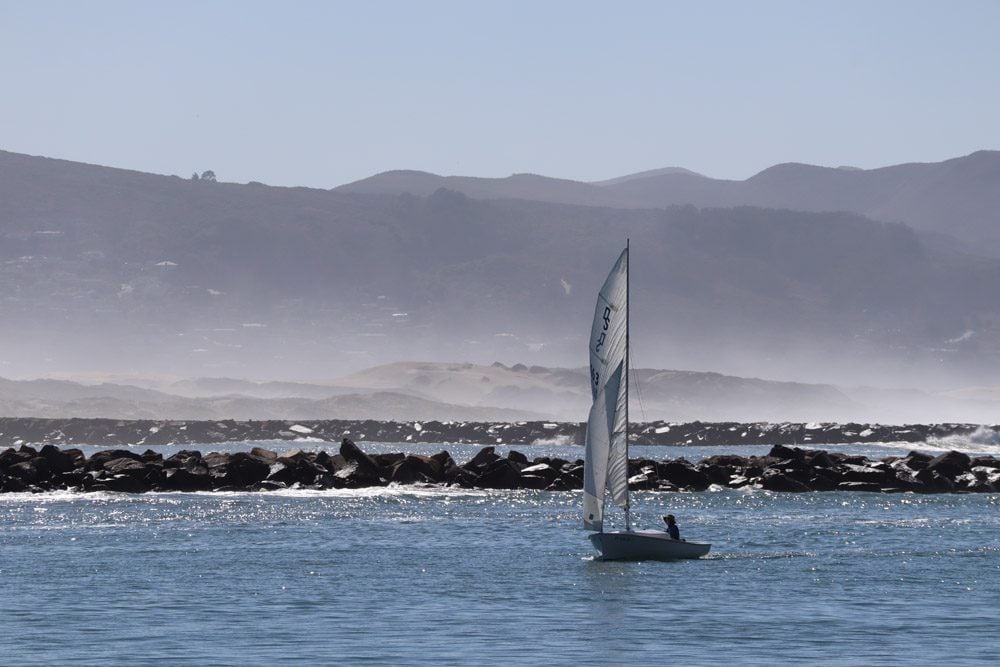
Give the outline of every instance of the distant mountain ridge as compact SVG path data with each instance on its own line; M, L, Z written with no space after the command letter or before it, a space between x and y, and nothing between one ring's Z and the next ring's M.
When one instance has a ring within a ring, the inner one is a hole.
M624 208L660 208L678 205L705 207L752 206L818 212L849 211L887 222L903 222L917 229L952 235L973 245L985 244L992 256L1000 256L1000 231L997 224L997 212L1000 208L1000 151L982 151L937 163L910 163L874 169L833 168L794 163L774 165L743 181L713 179L681 168L666 168L593 183L586 183L526 175L496 179L438 176L424 172L389 172L338 187L344 192L427 195L442 187L476 198L516 198L557 203Z
M616 185L629 181L659 176L680 174L704 178L704 175L681 167L664 167L666 168L653 169L604 180L600 181L592 181L591 184L604 187Z

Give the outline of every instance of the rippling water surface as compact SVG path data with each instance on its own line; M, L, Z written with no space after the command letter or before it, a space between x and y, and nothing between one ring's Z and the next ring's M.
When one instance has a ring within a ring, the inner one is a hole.
M713 542L712 556L701 561L622 563L595 562L580 523L580 493L500 492L391 488L356 491L187 494L11 494L0 496L0 602L4 664L269 664L277 660L330 664L763 664L995 664L1000 600L1000 497L993 495L883 495L832 493L786 494L731 490L684 494L635 493L636 524L650 527L667 511L677 514L684 536Z

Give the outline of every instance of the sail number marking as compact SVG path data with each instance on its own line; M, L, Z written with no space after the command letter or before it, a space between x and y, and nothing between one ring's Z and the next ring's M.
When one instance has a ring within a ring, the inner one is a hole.
M595 354L599 354L606 341L608 331L610 327L612 308L608 305L606 305L602 316L603 326L601 333L597 340L594 350ZM599 387L600 374L597 370L592 368L592 379L594 387Z
M602 317L603 323L603 328L594 351L598 354L605 343L608 330L610 326L611 312L611 306L605 306L604 312Z

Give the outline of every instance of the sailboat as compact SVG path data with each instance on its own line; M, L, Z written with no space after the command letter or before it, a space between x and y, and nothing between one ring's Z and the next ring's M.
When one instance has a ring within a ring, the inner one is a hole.
M584 478L584 527L594 532L588 536L602 560L666 560L700 558L709 552L711 544L672 539L664 530L632 530L628 483L628 455L629 303L629 247L628 243L611 271L599 293L589 342L591 387L593 402L587 423ZM604 531L605 495L610 496L611 502L624 510L625 530Z

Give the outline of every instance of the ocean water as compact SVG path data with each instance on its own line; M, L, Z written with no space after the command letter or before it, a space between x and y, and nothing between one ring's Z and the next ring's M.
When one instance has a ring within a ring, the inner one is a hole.
M680 664L975 665L995 664L1000 646L1000 495L777 494L761 491L716 490L699 493L634 493L634 523L639 527L654 526L667 511L676 514L684 537L713 542L711 557L697 561L620 563L595 561L580 520L580 492L482 491L393 487L382 489L251 493L75 494L0 494L0 615L3 631L0 663L14 665L265 665L281 660L299 664L558 665Z

